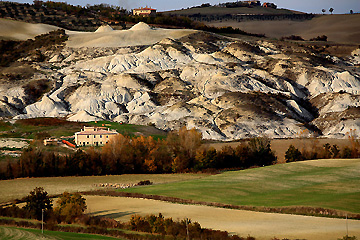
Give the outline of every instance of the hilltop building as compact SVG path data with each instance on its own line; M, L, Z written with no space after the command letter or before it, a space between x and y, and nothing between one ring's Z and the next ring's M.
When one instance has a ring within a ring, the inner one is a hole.
M110 130L109 128L101 127L84 127L80 132L76 132L75 135L75 142L77 146L100 146L104 145L110 141L113 138L119 134L115 131L117 130Z
M144 16L148 16L155 17L156 15L156 9L148 8L150 7L144 7L146 8L141 8L133 9L133 15Z
M261 6L261 2L256 0L253 0L249 1L242 1L245 3L249 5L250 6Z
M264 2L262 6L265 8L272 8L277 9L277 5L273 3L267 2L265 2L265 4Z

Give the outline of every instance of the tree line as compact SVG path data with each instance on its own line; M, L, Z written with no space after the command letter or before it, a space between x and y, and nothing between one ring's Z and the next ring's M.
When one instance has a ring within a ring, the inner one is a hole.
M355 137L352 132L349 137L349 142L350 142L349 146L346 146L341 149L336 143L332 145L329 143L324 144L321 146L319 146L315 138L310 149L303 148L301 149L296 148L294 145L290 145L288 149L285 154L285 158L286 162L294 162L307 160L320 159L343 158L341 159L354 158L360 158L360 142Z
M81 176L134 173L174 173L208 171L213 171L217 169L243 169L255 166L263 166L270 165L276 162L277 158L271 149L270 140L267 138L257 138L251 139L246 143L241 143L235 148L227 146L219 150L212 148L207 148L202 145L202 137L201 133L194 129L187 130L185 127L178 131L169 133L166 139L154 140L151 136L147 137L142 136L136 137L125 136L120 134L114 138L107 144L101 148L90 148L86 150L79 149L73 153L65 155L46 151L46 148L40 144L36 145L32 145L24 149L20 157L17 161L8 161L5 168L0 170L0 179L7 179L25 177Z

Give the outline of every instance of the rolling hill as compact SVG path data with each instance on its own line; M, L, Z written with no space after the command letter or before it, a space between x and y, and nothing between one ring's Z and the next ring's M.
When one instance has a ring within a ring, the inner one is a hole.
M331 159L329 160L317 160L276 165L260 168L237 171L232 171L204 178L182 182L162 184L120 190L124 192L165 196L204 202L211 202L241 206L276 207L294 207L298 206L333 209L359 214L360 210L359 198L360 194L359 182L360 184L360 159L344 160Z
M301 21L281 20L283 21L245 21L241 22L235 21L214 21L205 23L212 26L221 27L230 26L241 29L248 32L263 34L271 38L277 38L286 37L292 35L298 35L308 40L315 37L322 35L328 36L328 41L337 43L356 44L360 44L360 14L348 15L350 14L342 15L335 14L333 15L319 15L311 20Z

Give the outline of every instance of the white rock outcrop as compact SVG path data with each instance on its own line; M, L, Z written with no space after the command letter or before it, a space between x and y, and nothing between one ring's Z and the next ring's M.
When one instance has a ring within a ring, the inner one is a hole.
M310 134L322 134L329 137L344 137L350 129L359 129L360 109L360 68L350 68L358 63L358 49L348 58L337 58L333 64L329 63L333 58L319 55L316 63L311 62L315 53L310 49L289 43L292 51L283 52L282 46L275 41L265 40L235 40L207 33L190 30L174 30L153 28L144 23L140 23L127 30L118 31L102 25L95 33L68 32L70 37L66 48L59 52L50 56L50 62L37 66L44 72L37 78L49 78L53 83L52 89L36 102L29 101L27 94L22 87L14 86L0 85L0 114L16 118L49 117L66 117L71 121L87 121L110 120L135 124L152 124L161 129L168 130L177 129L183 126L200 129L205 139L229 140L266 135L270 137L283 138L295 137L305 130ZM323 58L324 63L318 60Z

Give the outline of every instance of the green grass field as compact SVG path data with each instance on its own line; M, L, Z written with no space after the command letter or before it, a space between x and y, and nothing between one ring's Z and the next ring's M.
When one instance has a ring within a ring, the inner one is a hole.
M121 183L125 184L132 183L137 183L144 180L149 180L156 184L191 180L209 176L206 174L131 174L123 174L125 175L109 176L98 176L76 177L63 177L41 178L28 178L9 180L4 180L0 181L0 203L7 202L27 196L31 190L32 190L36 187L43 187L50 195L61 194L65 191L72 192L83 191L87 191L99 189L106 189L97 187L94 184L107 183Z
M167 133L152 126L145 126L129 124L123 124L116 122L102 121L95 122L93 122L87 123L92 126L104 127L108 127L112 129L114 129L118 132L124 135L128 135L132 136L136 135L140 133L146 136L153 136L155 140L161 138L159 139L165 138Z
M360 159L354 160L320 160L274 165L262 168L251 169L240 171L232 171L199 179L182 182L140 187L133 188L119 191L168 196L199 201L214 202L237 205L259 206L274 207L297 206L321 207L348 211L354 213L360 213Z
M33 229L18 228L14 227L8 227L0 226L0 239L5 240L14 240L12 239L21 240L46 239L69 240L84 240L88 239L97 240L102 240L119 239L121 238L116 238L97 235L88 234L72 233L65 232L49 231L45 230L43 235L41 232L41 230Z
M0 138L17 138L34 139L38 134L45 133L52 137L73 136L77 132L81 130L84 125L89 126L104 126L113 129L117 130L119 133L132 136L135 135L142 134L146 136L152 136L157 139L166 137L166 132L159 130L154 127L150 126L142 126L126 124L123 124L116 122L105 121L82 123L65 121L60 119L52 118L38 118L34 119L29 119L19 120L12 124L8 122L0 121Z

